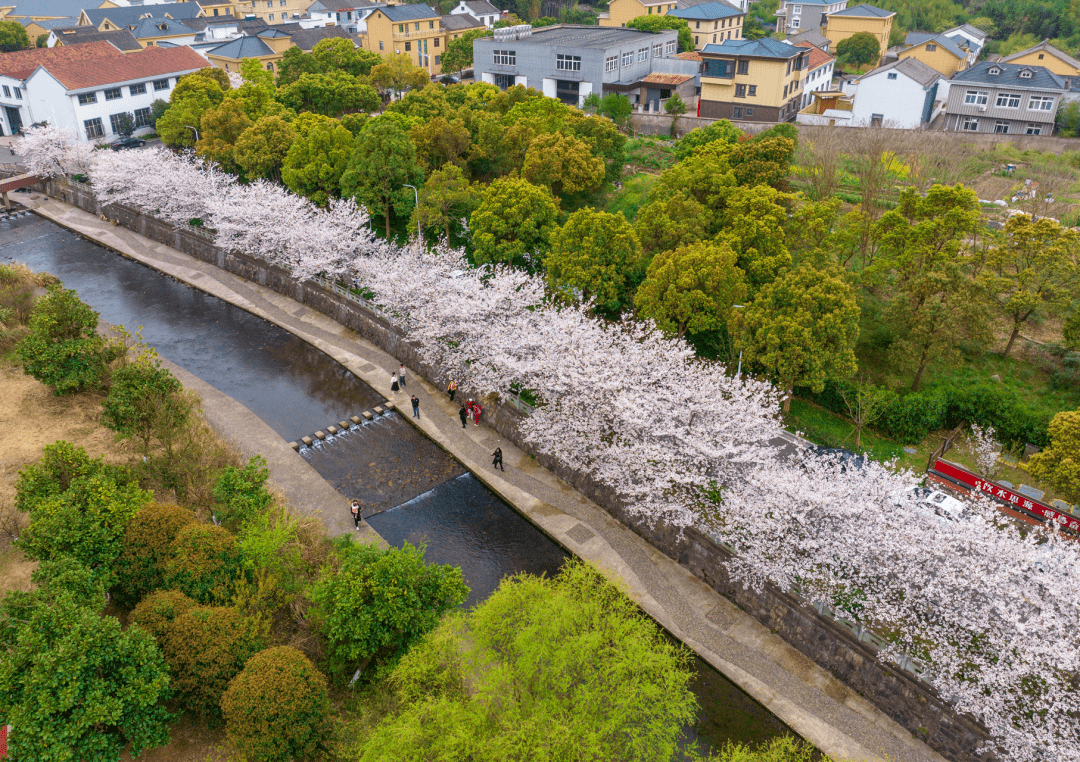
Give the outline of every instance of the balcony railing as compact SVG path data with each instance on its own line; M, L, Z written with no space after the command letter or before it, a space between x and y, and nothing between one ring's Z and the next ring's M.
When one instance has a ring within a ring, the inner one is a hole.
M433 28L417 30L408 30L404 32L393 32L393 40L410 40L420 38L428 38L440 35L446 31L440 26Z

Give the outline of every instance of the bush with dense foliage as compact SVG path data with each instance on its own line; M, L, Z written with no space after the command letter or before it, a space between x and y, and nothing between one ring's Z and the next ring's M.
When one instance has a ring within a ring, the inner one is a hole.
M154 637L157 642L162 643L169 627L173 621L192 610L199 607L197 603L179 591L171 590L161 590L148 595L133 609L129 618L130 623L143 629Z
M119 355L119 351L97 333L98 314L79 300L75 292L56 285L49 288L48 293L35 303L29 322L30 333L18 346L18 352L26 372L34 378L51 387L56 395L61 395L99 387L105 378L107 363Z
M128 524L122 543L122 549L115 565L117 585L113 592L118 605L128 608L133 607L148 594L163 587L165 583L166 566L173 556L173 542L181 529L197 520L191 511L177 505L162 505L153 503L139 510Z
M218 503L214 513L222 523L236 527L242 526L267 509L273 503L273 498L266 486L269 475L265 459L261 456L253 456L243 468L227 467L219 478L214 487L214 496Z
M1033 475L1047 479L1065 494L1070 500L1080 503L1080 411L1068 411L1056 414L1048 426L1049 447L1031 458L1029 468Z
M149 455L155 442L171 454L173 441L193 412L192 401L184 393L180 382L151 355L147 355L113 371L109 393L103 405L101 422L107 427L118 433L120 437L137 440L142 455Z
M250 658L241 673L232 680L220 702L229 738L245 758L262 762L288 762L295 759L311 759L327 749L331 734L327 680L303 654L291 647L283 646L261 651Z
M165 586L183 592L200 603L224 603L231 599L236 581L243 569L242 555L234 535L223 528L204 524L194 523L181 528L177 534L172 547L172 556L165 565Z
M195 606L162 627L161 647L179 699L186 710L213 723L221 717L221 699L230 681L243 669L249 658L264 647L252 623L235 608Z

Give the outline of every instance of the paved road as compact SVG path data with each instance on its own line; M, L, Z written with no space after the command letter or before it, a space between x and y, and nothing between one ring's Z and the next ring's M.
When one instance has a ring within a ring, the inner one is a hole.
M602 510L486 426L460 428L456 406L443 393L419 378L408 390L421 398L421 419L407 419L452 453L493 490L563 546L622 580L629 595L662 625L804 737L835 759L902 762L945 761L941 757L864 699ZM40 214L87 237L279 325L321 349L380 391L399 361L327 317L277 293L70 206L38 194L23 197ZM257 450L274 456L270 470L279 489L292 494L302 493L310 472L290 466L289 457L302 462L273 431L262 431L253 443ZM207 418L241 441L246 434L243 415L226 396L203 389ZM340 510L321 513L332 534L351 529ZM503 449L506 472L492 472L489 455L497 445ZM407 407L408 395L400 392L390 400ZM308 504L300 509L318 513L319 508Z

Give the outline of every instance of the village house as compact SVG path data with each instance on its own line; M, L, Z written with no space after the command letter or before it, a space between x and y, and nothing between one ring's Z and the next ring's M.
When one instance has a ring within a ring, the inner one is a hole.
M945 129L960 132L1040 135L1052 135L1057 110L1067 89L1065 80L1045 67L1013 63L984 61L956 75L951 79L946 109Z
M702 61L701 86L698 115L705 118L760 122L793 122L802 102L802 79L809 65L810 49L769 38L757 40L732 40L716 45L707 45L701 52Z
M733 39L738 40L742 39L742 26L746 14L737 8L724 2L706 2L686 8L678 8L667 13L667 15L687 20L693 36L696 50L701 50L706 44L714 44Z
M861 4L853 7L827 13L824 18L823 34L829 38L832 44L832 51L836 52L836 44L861 32L868 32L878 39L879 47L879 61L887 49L895 13L866 4Z

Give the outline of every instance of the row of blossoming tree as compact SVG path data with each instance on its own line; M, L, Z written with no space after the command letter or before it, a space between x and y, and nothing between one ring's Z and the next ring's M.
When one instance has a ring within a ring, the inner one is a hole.
M428 361L473 389L500 392L516 385L535 390L541 403L520 425L530 443L611 489L634 517L679 528L697 527L738 550L731 571L746 584L797 588L806 599L832 601L866 626L891 634L882 659L913 655L926 666L922 675L958 712L971 714L991 729L997 749L1016 762L1080 760L1080 661L1076 646L1080 614L1080 555L1074 542L1057 537L1051 528L1019 531L986 502L973 505L968 522L950 522L899 506L897 497L915 483L914 475L873 463L857 468L779 447L781 392L766 382L733 379L697 359L685 340L665 336L647 322L601 322L584 306L549 300L542 278L507 267L471 267L460 251L444 245L429 249L377 241L369 232L367 213L350 200L335 200L325 209L264 180L246 184L194 159L160 150L92 155L48 129L31 132L24 144L33 171L48 175L86 173L101 201L126 205L181 226L196 217L216 233L218 244L289 268L298 280L317 274L363 283L383 308L393 312Z

